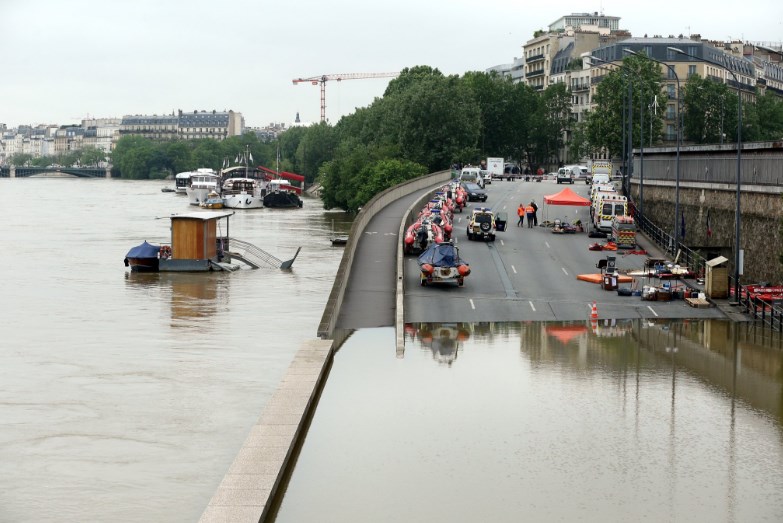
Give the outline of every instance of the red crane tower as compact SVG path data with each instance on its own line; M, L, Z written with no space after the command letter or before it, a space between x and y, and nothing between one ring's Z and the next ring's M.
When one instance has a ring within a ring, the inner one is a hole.
M356 79L389 78L396 77L400 74L395 72L393 73L358 73L336 74L328 74L306 78L301 78L293 79L293 84L296 85L303 82L308 82L315 86L320 84L321 92L321 122L325 122L325 111L326 107L325 98L325 90L326 82L333 80L339 81Z

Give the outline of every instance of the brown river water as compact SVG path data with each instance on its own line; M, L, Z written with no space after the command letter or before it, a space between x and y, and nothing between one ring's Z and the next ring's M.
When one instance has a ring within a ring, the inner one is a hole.
M320 399L272 517L280 522L583 521L782 521L783 509L783 340L765 330L721 321L605 321L601 322L407 325L405 354L396 353L393 328L359 330L338 350ZM304 209L239 211L231 220L231 236L251 242L284 260L303 247L291 273L268 268L230 273L138 275L130 273L121 261L131 245L168 240L169 214L193 211L182 196L159 192L164 182L69 179L0 179L0 192L7 203L0 355L0 522L108 521L117 522L195 522L199 517L302 341L314 337L343 250L329 244L333 229L346 233L351 221L344 214L324 211L318 200L306 199Z
M299 246L303 248L290 273L268 268L227 273L133 274L122 263L128 249L144 241L168 241L170 214L195 211L184 196L160 191L174 182L58 178L0 179L0 193L7 202L5 213L0 358L0 521L130 521L196 522L302 341L314 338L343 250L331 245L332 226L343 233L351 227L346 214L324 211L319 199L306 199L304 209L238 211L230 220L230 236L251 242L279 258L288 260Z

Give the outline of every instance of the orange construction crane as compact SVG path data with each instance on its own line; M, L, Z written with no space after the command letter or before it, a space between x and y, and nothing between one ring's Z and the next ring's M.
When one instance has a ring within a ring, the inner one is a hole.
M325 112L326 107L325 98L325 90L326 82L332 80L340 81L345 80L360 79L383 78L391 78L396 77L400 74L395 72L393 73L358 73L336 74L329 74L305 78L301 78L293 79L293 84L296 85L303 82L308 82L315 86L320 84L321 92L321 122L326 121Z

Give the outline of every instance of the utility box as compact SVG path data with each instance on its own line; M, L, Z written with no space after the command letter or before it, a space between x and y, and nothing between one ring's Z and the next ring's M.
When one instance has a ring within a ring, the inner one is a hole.
M729 260L721 255L706 262L705 293L712 299L728 298L728 269L726 264Z

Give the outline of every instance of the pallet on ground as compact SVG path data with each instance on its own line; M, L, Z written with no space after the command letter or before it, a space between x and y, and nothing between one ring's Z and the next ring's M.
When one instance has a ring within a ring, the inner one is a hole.
M700 308L710 308L712 305L708 300L700 298L685 298L685 300L691 307Z

